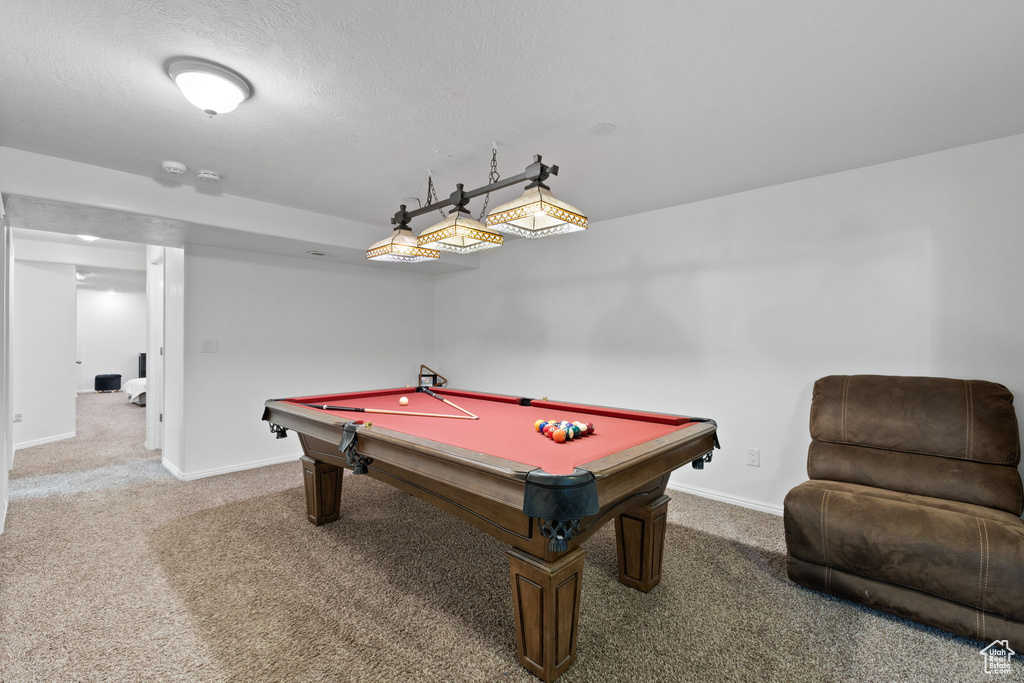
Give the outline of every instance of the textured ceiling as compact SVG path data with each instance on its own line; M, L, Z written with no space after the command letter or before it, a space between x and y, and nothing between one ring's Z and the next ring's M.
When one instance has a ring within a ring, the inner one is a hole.
M772 2L668 1L352 2L329 0L4 0L0 13L0 144L158 178L165 158L223 174L222 191L384 225L403 197L423 193L422 179L431 168L445 196L457 181L473 187L486 181L491 142L499 144L499 168L505 176L520 172L536 152L563 171L551 184L556 194L600 220L1024 132L1024 2L941 0L776 0ZM236 69L252 82L256 94L234 112L211 119L187 103L163 71L165 60L180 55L205 57ZM605 121L618 126L611 136L590 136L588 129ZM515 195L507 189L491 205Z
M67 244L82 248L95 247L145 253L146 245L132 242L108 239L99 239L89 242L79 239L76 235L68 233L43 231L39 230L14 228L12 232L15 241L22 240L30 240L60 244ZM90 234L87 230L82 234Z

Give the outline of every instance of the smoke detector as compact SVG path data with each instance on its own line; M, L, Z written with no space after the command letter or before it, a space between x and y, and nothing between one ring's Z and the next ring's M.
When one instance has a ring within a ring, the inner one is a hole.
M166 172L175 175L182 175L187 169L186 165L173 161L162 161L162 169Z
M220 174L211 170L197 170L196 175L197 179L206 182L219 182L221 178Z

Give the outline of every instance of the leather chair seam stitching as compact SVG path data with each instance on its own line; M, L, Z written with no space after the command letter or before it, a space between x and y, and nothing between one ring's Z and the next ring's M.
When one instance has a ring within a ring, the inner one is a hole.
M1011 467L1015 467L1020 463L1002 462L969 458L961 456L923 451L907 450L842 440L832 440L821 438L814 438L811 440L825 443L870 448L875 450L940 457L950 459L969 460L973 462L990 465Z
M976 608L976 628L980 636L982 630L981 621L981 612L983 604L983 585L982 581L984 566L984 537L982 531L982 523L980 518L976 518L976 522L979 535L979 563L978 586L978 604Z
M845 443L847 438L846 431L846 421L847 403L848 387L850 379L850 375L847 375L844 380L841 409L841 437Z
M987 594L987 587L990 568L990 545L987 530L987 524L985 520L981 520L982 527L984 532L985 568L984 582L981 597L980 608L982 612L982 623L981 634L983 640L986 634L985 607L985 598Z
M889 498L875 494L871 491L859 491L855 492L843 491L839 493L845 493L852 496L867 496L886 501L896 503L918 507L925 507L931 510L935 510L964 516L969 518L973 518L980 521L986 519L977 515L962 511L936 507L922 503L912 502ZM1000 524L1010 524L1002 520L987 520ZM991 509L1002 513L1002 511L984 506L978 506L987 509ZM810 480L808 483L816 481L821 482L830 480ZM829 494L833 491L830 488L826 490ZM865 488L879 488L877 487L871 487L865 486ZM878 489L888 491L890 489ZM905 494L908 495L918 495L916 494Z
M973 460L973 436L972 432L973 424L973 402L972 389L970 380L965 380L965 395L967 411L965 428L966 434L965 454L967 460Z
M979 609L977 605L966 603L956 599L891 580L877 577L864 573L853 571L847 568L836 568L838 571L887 584L898 586L921 593L925 594L976 610ZM1005 616L994 612L992 613L1008 619L1012 619L1012 617ZM822 565L828 569L833 567L830 565ZM796 559L803 559L798 557Z
M822 544L822 548L823 564L828 565L827 548L827 544L825 536L825 504L829 491L823 491L819 509L819 519Z
M1019 476L1018 476L1016 480L1018 485L1018 504L1016 508L1016 513L1018 517L1024 512L1024 484Z
M831 491L827 491L826 494L824 504L824 527L825 543L826 559L827 557L828 533L828 529L827 525L828 521L828 505L831 495Z

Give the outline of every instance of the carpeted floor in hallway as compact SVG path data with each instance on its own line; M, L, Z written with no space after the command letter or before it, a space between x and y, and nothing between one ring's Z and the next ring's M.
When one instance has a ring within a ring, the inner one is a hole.
M160 450L149 451L145 449L145 407L130 403L123 392L108 393L81 393L76 397L76 437L16 451L14 468L10 473L10 497L12 501L28 498L99 489L172 477L161 464Z
M144 411L108 398L116 395L82 395L78 438L17 453L6 531L0 537L0 681L503 681L529 683L537 680L517 664L505 546L423 502L366 477L344 476L343 520L318 528L306 522L300 467L291 463L187 482L179 481L159 469L159 454L142 451L140 427L101 427L103 420L128 408L126 425ZM618 583L613 524L587 542L577 663L558 681L575 682L716 681L985 681L979 644L796 587L786 579L781 518L679 493L673 493L662 585L646 595Z

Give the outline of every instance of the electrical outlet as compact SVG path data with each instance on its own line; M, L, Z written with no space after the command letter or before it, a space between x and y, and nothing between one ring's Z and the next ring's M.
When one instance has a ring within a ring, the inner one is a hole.
M753 448L746 448L746 465L754 467L760 467L760 454L759 449Z
M23 420L23 414L19 413L15 413L14 416L14 420L12 420L16 423L21 423Z

